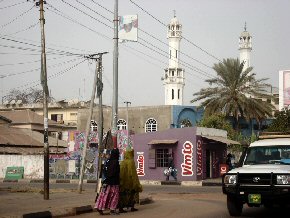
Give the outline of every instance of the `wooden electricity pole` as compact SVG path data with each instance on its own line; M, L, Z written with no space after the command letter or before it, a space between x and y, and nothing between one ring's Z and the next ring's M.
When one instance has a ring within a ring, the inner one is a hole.
M86 129L86 142L83 148L80 175L78 187L78 192L81 193L82 191L83 180L86 162L87 146L88 148L89 143L90 129L93 111L95 95L96 93L96 87L97 87L99 71L102 70L102 63L100 60L102 59L102 55L107 53L109 52L104 52L102 53L101 53L90 55L86 58L98 60L97 61L97 64L95 73L93 87L90 105L89 117L88 118ZM100 56L97 58L93 57L97 55ZM99 130L99 125L98 128Z
M47 82L47 71L46 62L45 41L45 35L44 26L45 22L44 15L44 3L47 3L43 0L38 0L40 1L36 2L36 6L40 7L40 17L41 39L41 46L42 50L41 55L41 84L43 88L43 105L44 127L44 199L47 200L49 199L49 152L48 133L48 104L47 106L48 101L47 99L49 95L48 87Z

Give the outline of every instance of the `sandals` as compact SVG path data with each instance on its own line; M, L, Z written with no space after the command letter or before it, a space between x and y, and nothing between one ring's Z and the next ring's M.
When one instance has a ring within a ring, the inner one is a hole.
M119 215L119 213L114 210L110 210L110 215Z
M127 213L127 211L122 208L120 208L119 211L119 213Z
M131 208L131 212L137 211L139 210L133 207Z
M100 215L104 215L103 210L97 209L97 211L98 211Z

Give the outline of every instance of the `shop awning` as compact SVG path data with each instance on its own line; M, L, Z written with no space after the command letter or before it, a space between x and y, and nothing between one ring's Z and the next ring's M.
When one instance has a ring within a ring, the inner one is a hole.
M219 136L203 136L201 137L206 138L212 140L221 142L227 144L236 144L240 145L240 143L236 141L232 140Z
M155 139L157 140L152 140L147 144L150 145L165 144L175 144L179 141L175 139L173 140L159 140Z

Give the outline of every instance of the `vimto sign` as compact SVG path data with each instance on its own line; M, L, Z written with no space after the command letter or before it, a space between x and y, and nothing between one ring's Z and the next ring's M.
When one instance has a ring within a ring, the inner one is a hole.
M136 168L137 172L137 175L140 176L145 176L144 163L144 152L137 152L137 170Z
M181 173L182 176L192 176L193 174L193 145L190 141L186 141L183 145L182 153L183 155L183 163L181 165L182 172Z

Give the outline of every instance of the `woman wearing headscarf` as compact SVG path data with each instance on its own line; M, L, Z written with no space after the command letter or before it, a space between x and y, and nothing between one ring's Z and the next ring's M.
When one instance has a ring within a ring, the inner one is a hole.
M120 175L119 154L119 150L116 148L111 151L110 157L104 166L104 179L102 189L100 194L97 200L95 207L100 214L103 215L103 211L107 208L109 208L111 214L117 214L116 211L119 199L119 193Z
M123 208L127 207L127 208L131 207L131 211L136 211L138 210L134 207L135 203L139 203L139 192L142 192L142 187L139 180L136 169L134 159L134 150L130 148L125 152L124 159L120 165L120 193L119 208L119 212L128 212L123 209Z

